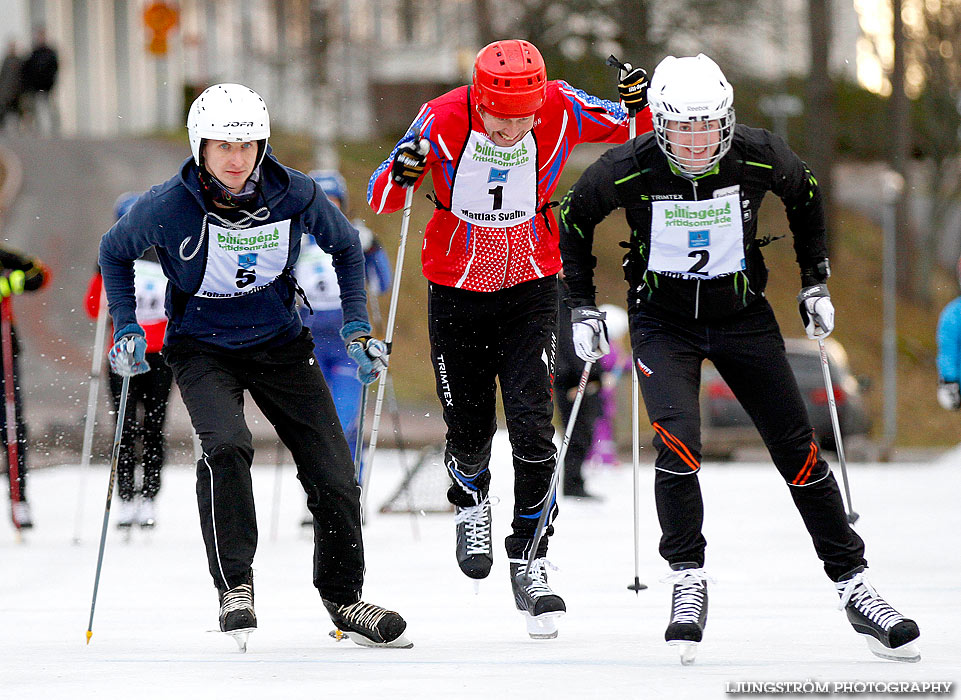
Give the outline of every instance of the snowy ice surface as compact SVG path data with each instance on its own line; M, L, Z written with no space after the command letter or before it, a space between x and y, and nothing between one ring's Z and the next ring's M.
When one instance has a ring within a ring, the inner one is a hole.
M365 530L368 573L364 597L405 615L413 650L367 649L329 638L332 627L311 584L311 542L300 526L304 497L290 464L281 471L280 508L273 513L277 469L268 463L253 467L261 539L254 568L258 625L245 655L217 627L217 599L207 571L196 508L192 467L168 466L158 504L158 527L150 534L136 531L128 543L110 523L91 644L85 643L108 472L102 463L82 472L74 465L34 470L29 488L37 527L18 545L7 517L0 526L0 699L63 698L358 698L721 698L737 681L961 680L959 530L960 454L925 464L848 464L858 532L866 539L872 582L893 605L920 623L922 662L902 665L873 657L837 608L837 595L822 570L783 483L769 463L707 463L700 474L706 503L707 570L718 582L710 588L710 620L694 666L684 667L662 638L669 612L669 586L657 583L668 568L657 554L658 529L653 506L650 463L640 466L640 579L651 587L637 595L627 590L634 577L631 467L589 472L589 488L605 497L603 503L564 501L549 556L559 568L549 579L569 605L556 640L531 641L513 604L501 540L508 532L512 497L509 446L499 432L493 459L495 566L477 594L454 564L452 515L370 515ZM398 452L380 449L372 476L370 505L377 506L402 477ZM81 544L72 544L79 492L85 494Z

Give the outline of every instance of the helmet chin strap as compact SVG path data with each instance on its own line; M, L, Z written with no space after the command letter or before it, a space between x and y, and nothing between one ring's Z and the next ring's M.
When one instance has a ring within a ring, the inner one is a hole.
M237 207L254 202L259 195L258 188L260 173L260 166L254 169L239 193L235 193L227 187L209 171L201 159L201 166L198 173L203 191L216 204L228 207Z

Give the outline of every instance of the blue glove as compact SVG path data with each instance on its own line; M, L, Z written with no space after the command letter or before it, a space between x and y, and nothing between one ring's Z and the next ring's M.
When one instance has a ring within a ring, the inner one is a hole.
M123 377L133 376L147 372L150 368L145 359L147 346L144 330L136 323L127 325L114 333L115 343L109 352L108 357L112 371Z
M382 371L387 368L388 352L386 344L382 341L370 336L360 336L351 340L347 346L347 354L358 364L357 375L358 379L365 385L369 384L376 380Z
M367 277L367 283L371 291L375 296L379 296L387 292L390 286L391 278L390 264L386 252L380 245L375 242L365 253L365 258Z

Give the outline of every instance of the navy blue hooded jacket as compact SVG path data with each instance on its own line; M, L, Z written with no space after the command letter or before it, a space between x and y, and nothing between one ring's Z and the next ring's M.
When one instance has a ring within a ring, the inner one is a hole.
M260 185L264 197L249 208L252 212L266 205L269 216L249 222L257 227L290 221L288 253L284 271L270 283L247 294L217 298L196 295L204 279L208 258L208 236L211 225L219 223L214 215L232 211L205 207L196 165L190 157L182 165L179 174L162 184L153 187L101 238L99 259L110 313L117 330L136 322L133 262L154 245L167 280L165 306L168 323L164 346L172 346L187 338L227 350L274 346L294 339L303 326L295 305L296 285L291 271L299 256L303 234L313 233L318 245L333 256L339 285L345 325L355 322L368 323L364 285L364 255L357 231L308 176L280 164L268 151L260 167ZM243 236L243 230L232 232Z

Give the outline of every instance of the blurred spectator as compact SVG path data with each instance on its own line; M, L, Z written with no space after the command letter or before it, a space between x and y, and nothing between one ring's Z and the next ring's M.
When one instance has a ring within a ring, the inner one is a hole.
M593 363L589 377L570 439L563 466L562 494L567 497L592 499L597 498L586 490L581 467L593 440L595 422L601 412L601 368L599 363ZM563 280L559 279L558 333L554 385L554 399L563 423L561 430L565 434L585 364L575 353L572 334L571 310L563 301L567 291Z
M3 356L7 350L0 356L0 391L5 391L7 375L13 379L13 414L17 444L15 469L10 469L11 450L6 451L8 476L17 476L10 479L10 489L13 520L18 528L29 528L34 526L26 492L27 452L27 432L22 405L19 354L20 349L15 325L11 310L9 348L12 359L12 368L4 368ZM41 261L0 246L0 298L5 299L4 304L9 306L11 297L27 292L37 291L50 281L50 273ZM7 425L7 411L0 411L0 433L4 447L8 448ZM3 338L4 343L8 342L8 338Z
M33 49L23 65L23 82L24 96L28 98L25 103L35 127L46 133L56 134L59 130L58 116L50 98L50 93L55 85L59 65L57 52L47 44L45 30L41 27L35 30Z
M939 317L937 328L937 361L938 381L937 397L941 406L947 410L961 410L961 297L956 297L944 307ZM958 263L958 278L961 285L961 259Z
M23 91L23 76L24 58L19 54L16 40L10 40L0 68L0 132L4 129L8 116L12 116L19 120L22 115L21 99Z
M586 460L589 464L599 466L617 466L621 463L617 453L615 433L615 417L617 413L617 397L620 378L631 371L631 351L624 343L628 330L628 319L626 311L622 308L612 304L606 304L598 308L607 314L605 321L607 325L611 351L598 362L601 370L600 414L594 424L593 443Z
M166 454L164 427L173 379L172 371L162 359L161 352L167 324L164 305L166 282L155 248L150 248L134 265L137 322L145 331L146 349L145 359L152 371L131 377L117 468L117 485L120 498L117 523L119 529L128 530L138 523L141 528L152 528L156 525L155 500L161 488L161 476ZM96 318L100 312L102 277L98 267L88 286L85 307L90 318ZM119 196L114 206L117 221L131 208L140 196L139 192L127 192ZM112 370L108 377L115 408L119 410L123 378ZM143 467L139 488L135 480L138 462Z

